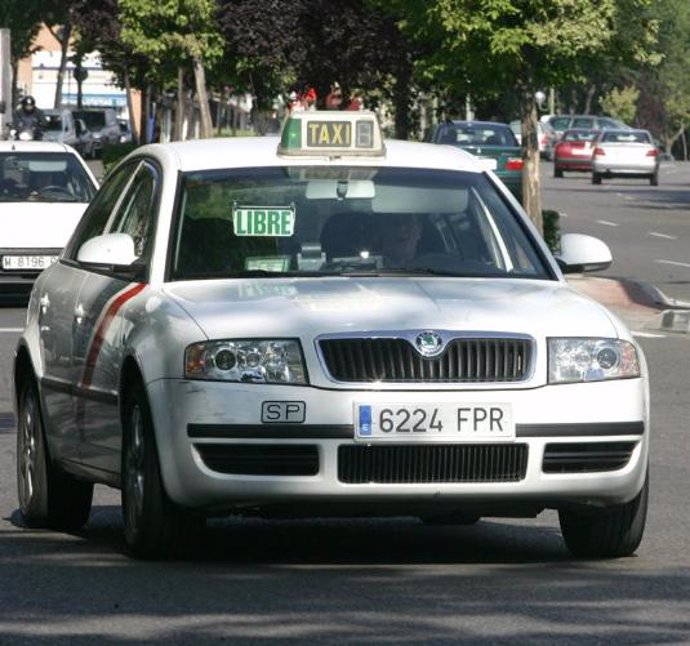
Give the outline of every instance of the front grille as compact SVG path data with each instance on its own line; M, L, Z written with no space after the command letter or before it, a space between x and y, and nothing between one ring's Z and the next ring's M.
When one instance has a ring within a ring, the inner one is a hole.
M600 443L555 443L547 444L544 451L543 464L542 468L544 473L583 473L590 472L611 471L623 468L629 461L635 446L635 442L604 442Z
M319 343L327 371L333 379L342 382L453 382L472 383L495 382L516 382L524 380L529 374L532 346L528 339L475 338L450 340L441 356L430 358L421 356L407 340L398 338L355 338L351 339L323 339Z
M338 458L338 479L347 484L381 483L396 484L482 482L516 482L524 479L527 465L528 449L527 444L483 444L479 445L436 444L432 445L361 445L347 445L339 447Z
M210 469L219 473L244 475L283 476L311 476L318 473L319 467L318 451L315 445L276 445L258 444L254 445L240 444L196 444L195 447L205 465Z

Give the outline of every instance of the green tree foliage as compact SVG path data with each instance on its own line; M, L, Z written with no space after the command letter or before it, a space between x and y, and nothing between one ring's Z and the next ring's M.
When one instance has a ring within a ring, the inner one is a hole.
M393 16L366 0L349 0L337 3L330 0L218 0L220 28L225 38L227 59L235 61L235 69L240 84L254 93L264 107L277 93L308 85L315 88L319 97L325 97L332 82L339 81L346 95L356 91L364 96L366 105L371 106L376 97L383 97L396 101L396 129L398 136L408 136L409 84L413 53L409 42L401 33Z
M601 105L603 110L609 115L626 123L632 123L637 113L637 104L640 94L640 90L633 86L627 86L621 89L614 88L606 95L601 100Z
M205 78L207 65L219 59L222 53L222 39L216 28L216 4L214 0L118 0L119 17L122 27L121 33L122 41L136 53L148 57L154 65L163 65L168 61L175 61L180 71L179 76L181 82L184 77L183 68L192 65L201 118L201 137L209 137L213 134ZM182 98L182 83L178 82L178 99Z
M382 5L392 6L402 17L401 27L414 38L427 44L427 55L418 61L418 73L444 81L458 95L497 95L507 88L513 88L523 125L523 156L525 167L523 191L525 209L541 229L541 199L537 134L537 105L534 97L536 91L586 76L586 72L603 59L651 61L651 47L655 41L657 24L649 15L650 0L436 0L429 2L418 0L381 1Z
M0 28L6 28L10 30L10 36L11 58L14 82L13 93L13 103L16 104L18 98L16 84L18 60L31 55L36 49L32 44L39 31L43 21L51 18L54 8L51 3L44 0L0 0Z
M131 132L136 140L138 133L143 131L142 124L136 124L134 110L131 101L130 89L134 87L143 90L149 82L154 80L148 73L152 66L145 56L136 54L131 47L124 43L121 37L121 25L118 15L118 0L73 0L74 4L73 18L77 33L78 50L86 52L98 51L101 57L102 66L115 74L120 85L126 89Z
M690 61L690 4L685 0L658 0L653 8L659 21L659 50L661 54L661 63L656 66L644 66L637 74L637 85L641 91L637 119L640 125L649 129L662 140L668 153L679 138L683 139L683 159L688 157L685 139L686 128L690 125L690 74L688 74L688 61Z

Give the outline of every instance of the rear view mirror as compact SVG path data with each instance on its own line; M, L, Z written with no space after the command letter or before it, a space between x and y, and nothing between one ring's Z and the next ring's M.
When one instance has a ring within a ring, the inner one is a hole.
M375 195L375 189L374 184L371 180L353 179L315 179L308 182L306 188L306 199L372 199Z
M609 247L602 241L594 237L582 234L569 233L562 236L560 253L556 254L556 259L563 273L574 273L604 270L612 264L613 258Z
M94 237L83 244L78 251L77 260L81 263L96 265L113 266L129 266L138 258L135 253L133 238L127 234L121 233L112 233Z

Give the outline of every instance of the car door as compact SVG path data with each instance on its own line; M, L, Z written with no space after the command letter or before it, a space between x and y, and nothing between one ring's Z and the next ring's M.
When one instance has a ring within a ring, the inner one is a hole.
M78 368L75 355L80 339L76 337L77 345L75 349L76 301L88 274L73 261L74 252L83 242L104 231L120 198L121 191L131 176L125 171L116 174L107 181L91 202L65 249L63 256L37 283L39 342L43 372L41 380L41 391L46 413L46 431L54 458L60 460L79 461L78 449L80 428L76 424L75 390L78 386Z
M119 388L120 370L124 357L124 349L121 342L125 337L129 321L118 315L128 301L145 288L145 279L133 280L131 276L119 274L115 271L89 271L76 301L75 335L81 342L74 358L81 380L77 405L81 435L80 453L84 465L116 480L119 475L121 445L119 403ZM154 219L160 188L160 177L157 167L143 160L137 167L107 228L107 233L127 233L134 239L136 255L145 263L150 258L153 241Z

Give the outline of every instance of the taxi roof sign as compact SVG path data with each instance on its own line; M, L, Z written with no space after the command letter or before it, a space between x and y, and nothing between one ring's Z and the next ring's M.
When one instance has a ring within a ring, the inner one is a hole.
M338 157L357 156L378 156L386 154L378 120L374 112L366 111L349 112L345 111L300 111L291 113L285 120L278 149L278 154L290 156L334 156Z

